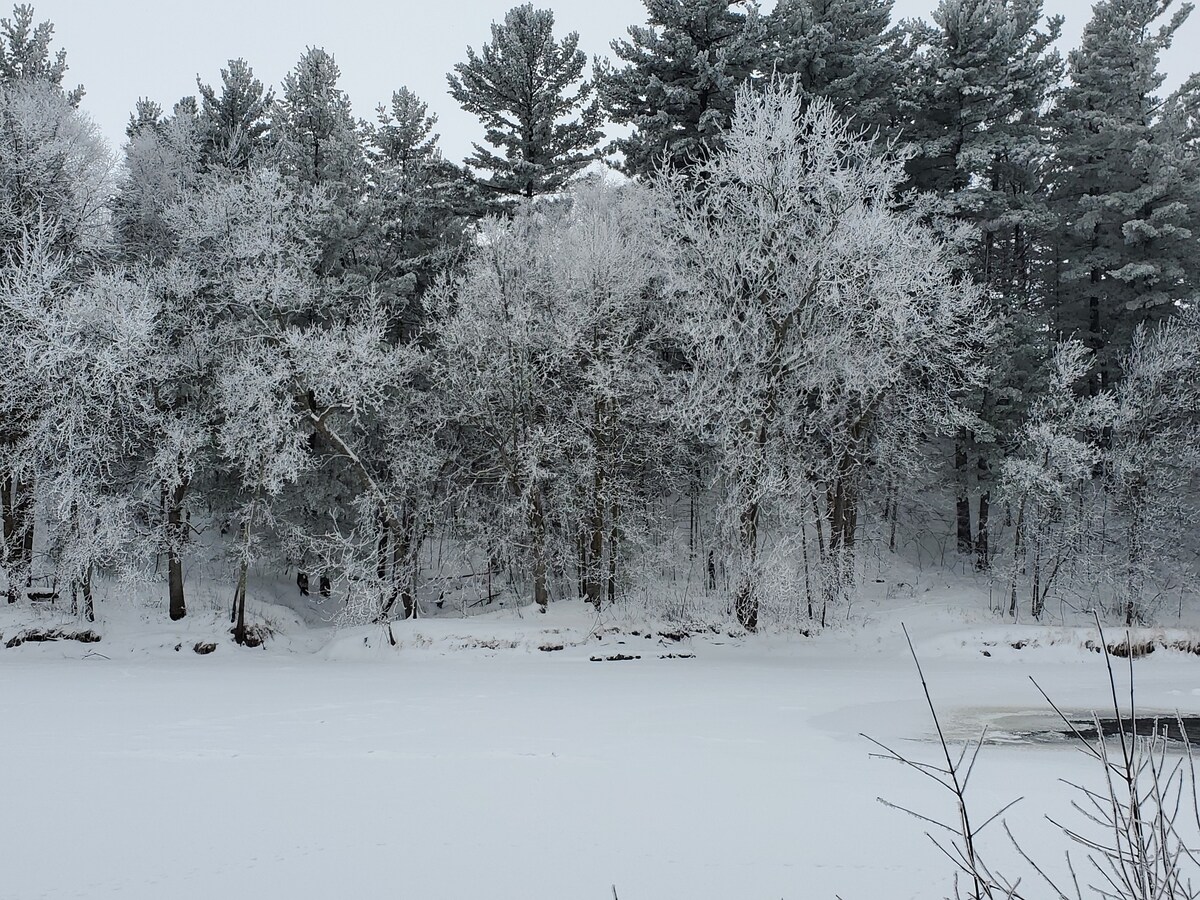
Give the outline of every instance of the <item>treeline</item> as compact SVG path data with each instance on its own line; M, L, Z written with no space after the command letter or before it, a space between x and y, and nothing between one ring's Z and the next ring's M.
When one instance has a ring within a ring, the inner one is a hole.
M1067 61L1053 48L1062 24L1032 0L945 0L928 21L894 23L884 0L780 0L769 14L727 0L646 0L648 19L589 69L576 34L555 37L552 12L519 5L448 77L450 94L484 125L483 141L462 166L443 158L427 103L400 87L370 122L354 118L331 54L310 48L274 92L240 59L167 112L151 99L137 102L119 167L65 81L66 59L28 5L0 23L0 446L3 580L10 604L38 591L66 592L89 619L95 575L164 571L171 618L185 616L188 567L218 553L235 588L235 636L244 639L249 573L268 559L296 568L299 588L346 596L347 618L411 617L449 589L426 570L433 540L492 598L492 577L518 583L537 604L582 595L597 606L656 590L664 571L683 571L748 629L794 616L823 621L853 594L864 534L895 549L901 511L917 490L953 505L955 550L998 585L1007 613L1041 617L1051 596L1104 605L1130 622L1151 617L1193 556L1200 323L1192 307L1200 274L1200 77L1163 99L1157 58L1191 9L1156 0L1102 0ZM631 126L628 136L601 146L605 121ZM628 178L586 174L604 158Z

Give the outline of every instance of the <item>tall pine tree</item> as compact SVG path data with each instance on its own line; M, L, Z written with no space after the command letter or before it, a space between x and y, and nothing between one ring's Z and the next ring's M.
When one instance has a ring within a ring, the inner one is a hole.
M61 49L51 53L50 44L55 28L50 20L34 25L34 7L30 4L19 4L14 6L13 17L0 19L0 82L9 83L20 81L40 81L62 88L62 82L68 68L65 50ZM85 92L81 85L68 91L63 89L70 105L77 107Z
M602 101L611 120L634 127L631 136L614 141L613 148L624 155L623 170L630 175L647 175L663 164L676 169L707 157L720 143L731 120L736 90L748 79L771 67L764 62L766 29L756 4L734 0L644 0L648 14L647 25L629 27L630 40L614 40L611 47L622 65L606 74L601 83Z
M207 165L220 165L234 171L246 171L253 159L266 150L274 92L266 90L245 59L229 60L227 68L222 69L220 91L197 80L205 133L204 157Z
M886 137L893 133L896 125L898 96L905 46L900 29L891 26L892 0L779 0L767 20L772 66L777 74L796 76L803 91L829 99L842 114Z
M594 83L583 76L587 56L578 48L579 35L572 31L560 41L553 36L554 12L536 9L529 3L510 9L503 23L491 24L492 40L477 52L468 46L466 62L455 65L455 72L447 76L451 94L467 112L477 115L486 129L486 141L502 152L498 154L476 143L467 164L492 176L482 184L499 194L529 198L561 189L569 179L596 158L595 148L600 139L600 107L593 97Z
M910 23L908 28L914 52L904 98L909 120L905 135L916 150L908 165L910 185L938 196L944 215L974 228L965 267L991 290L996 317L1003 325L989 383L969 403L984 425L974 432L961 428L955 444L957 547L963 554L974 550L979 568L988 567L991 484L1008 438L1019 426L1030 392L1050 348L1037 340L1044 289L1036 276L1051 223L1044 184L1049 145L1043 112L1057 92L1063 65L1053 46L1061 31L1062 17L1044 18L1041 0L942 0L929 23ZM972 490L979 492L976 528L972 528Z
M1060 218L1054 325L1059 334L1081 338L1095 353L1097 367L1088 385L1092 393L1109 386L1117 377L1118 363L1139 323L1167 317L1178 301L1194 295L1200 274L1196 242L1200 213L1196 189L1198 172L1195 144L1189 145L1177 114L1163 115L1188 105L1183 95L1165 109L1156 94L1165 79L1158 67L1159 57L1192 9L1190 4L1181 7L1162 24L1155 25L1171 12L1172 0L1100 0L1084 32L1081 46L1069 54L1070 83L1058 103L1053 120L1056 144L1054 204Z

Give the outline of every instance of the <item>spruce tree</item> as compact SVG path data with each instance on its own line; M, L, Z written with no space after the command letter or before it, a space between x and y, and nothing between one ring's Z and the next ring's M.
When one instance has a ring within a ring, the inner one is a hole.
M486 129L486 141L502 152L498 154L476 143L467 165L492 175L483 185L500 194L527 198L558 191L572 177L596 158L595 148L601 136L599 106L593 97L594 83L582 76L587 57L578 47L579 34L572 32L559 41L553 36L553 11L535 9L531 3L511 8L503 23L491 24L492 40L477 52L468 46L466 62L455 65L455 72L447 76L451 94L467 112L477 115Z
M1057 106L1053 121L1057 149L1054 179L1054 206L1060 218L1054 325L1059 334L1081 338L1095 353L1097 367L1088 385L1093 394L1115 382L1119 359L1128 348L1138 323L1166 318L1180 300L1194 295L1199 279L1196 238L1200 209L1197 199L1197 151L1176 111L1187 107L1189 88L1165 107L1156 95L1165 78L1158 68L1160 51L1165 50L1192 8L1183 5L1161 25L1154 25L1171 12L1172 0L1100 0L1084 32L1081 45L1069 55L1070 82Z
M648 14L647 25L629 27L630 40L614 40L611 47L623 66L607 73L601 81L602 101L611 120L634 127L631 136L614 141L612 147L624 155L622 170L631 175L647 175L663 165L677 169L706 157L721 144L724 131L729 127L737 88L768 66L764 61L765 24L758 14L757 5L739 0L644 0Z

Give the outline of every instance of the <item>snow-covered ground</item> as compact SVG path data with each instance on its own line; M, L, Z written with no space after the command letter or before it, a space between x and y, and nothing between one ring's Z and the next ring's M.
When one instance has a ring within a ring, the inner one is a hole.
M595 619L580 602L554 604L546 617L515 609L464 620L444 619L396 624L394 648L377 627L323 632L276 608L279 635L260 650L231 645L216 611L171 626L160 613L122 617L102 604L99 643L58 642L2 647L29 619L0 612L0 898L40 898L487 898L491 900L608 900L615 888L621 900L936 897L950 891L950 866L929 843L923 824L877 802L879 795L934 815L949 813L948 800L912 771L872 757L862 731L922 759L935 759L930 722L898 623L907 622L949 731L970 737L982 723L1049 721L1029 675L1067 708L1104 707L1107 689L1102 659L1083 647L1086 630L1011 626L989 619L977 602L933 594L891 608L865 607L855 622L818 636L709 634L674 641L666 625ZM1008 819L1031 851L1057 865L1063 848L1042 814L1072 815L1059 777L1088 778L1089 760L1066 745L999 744L986 748L970 787L982 815L1023 794ZM1162 650L1134 664L1143 707L1200 713L1200 657ZM221 639L216 651L201 657L190 648L209 636ZM1001 859L1011 858L998 829L991 840Z

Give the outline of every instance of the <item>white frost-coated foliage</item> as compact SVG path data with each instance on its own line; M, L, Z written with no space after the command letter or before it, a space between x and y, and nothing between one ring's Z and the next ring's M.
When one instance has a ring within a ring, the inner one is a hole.
M72 105L59 87L42 81L22 80L0 85L0 231L7 244L18 238L21 229L33 227L40 218L55 222L60 242L73 252L92 252L101 248L107 239L108 203L113 161L96 125Z
M640 479L666 452L661 440L666 410L661 402L662 380L655 360L654 281L661 264L653 244L649 213L640 192L600 182L579 187L567 207L526 205L510 220L489 220L482 229L479 246L461 278L446 290L437 334L446 366L440 375L459 435L457 469L475 507L478 538L489 557L513 554L530 563L535 595L543 604L550 594L549 568L563 568L570 557L583 574L580 587L596 603L604 579L612 596L617 544L643 533L633 501Z
M738 597L740 620L752 626L755 618L754 572L762 520L785 502L810 507L813 496L822 498L830 551L844 555L853 544L859 495L867 468L880 462L879 447L901 448L965 420L955 398L980 381L979 349L989 336L978 289L958 274L952 251L914 209L901 205L902 162L859 134L823 100L805 97L796 87L778 81L762 92L742 89L725 147L697 172L661 177L655 192L668 214L668 233L675 251L671 285L676 298L672 332L693 367L686 410L691 422L715 448L728 504L727 528L736 563L746 572Z
M1065 341L1055 349L1047 389L1032 406L1029 418L1017 437L1017 450L1007 457L1002 468L1000 493L1014 511L1014 546L1008 585L1008 614L1018 616L1022 573L1028 576L1031 614L1040 619L1050 592L1087 549L1095 499L1091 481L1104 456L1100 437L1111 422L1114 410L1111 396L1086 397L1077 391L1094 364L1090 352L1078 341Z
M1179 535L1189 533L1196 520L1195 491L1200 465L1196 444L1200 434L1200 316L1191 308L1154 328L1139 327L1124 363L1124 377L1115 390L1116 407L1111 432L1111 444L1106 467L1106 484L1124 524L1122 574L1117 580L1116 607L1127 623L1149 619L1154 598L1149 586L1160 565L1179 561Z

